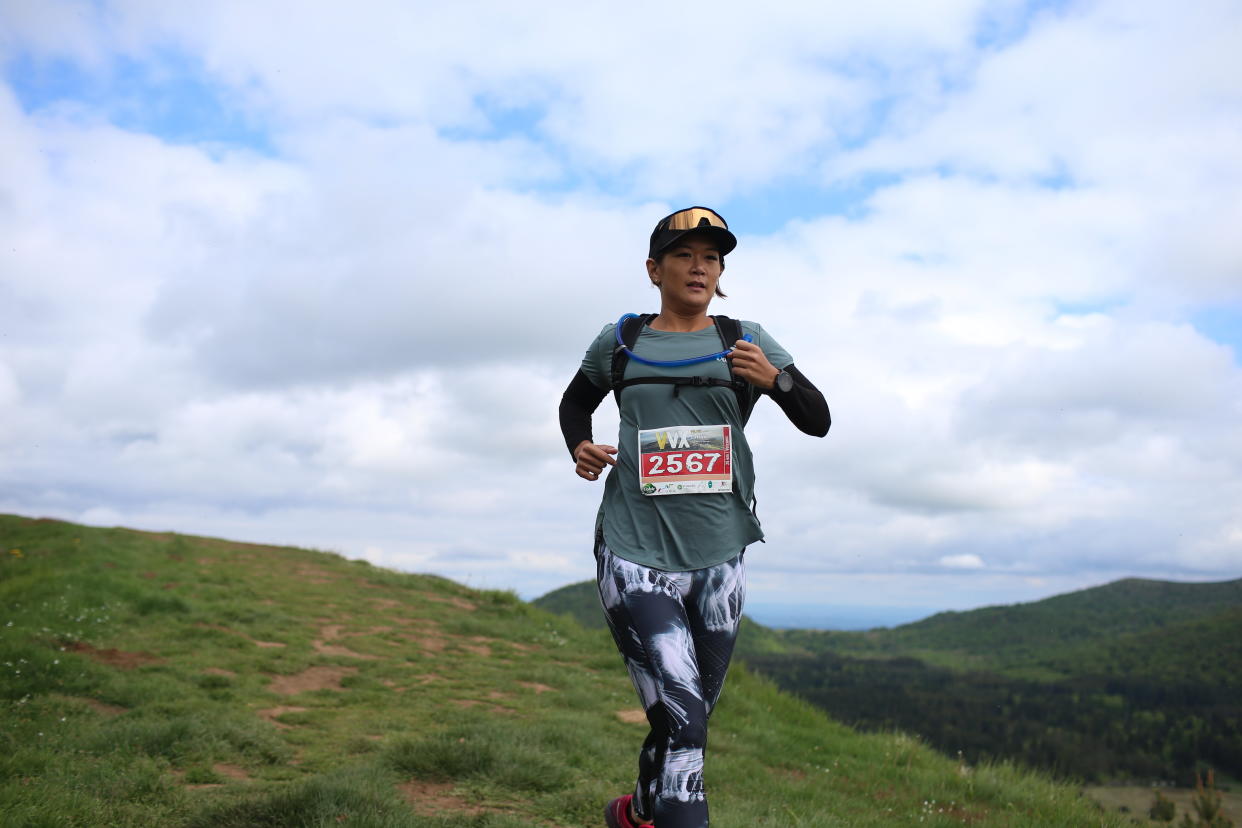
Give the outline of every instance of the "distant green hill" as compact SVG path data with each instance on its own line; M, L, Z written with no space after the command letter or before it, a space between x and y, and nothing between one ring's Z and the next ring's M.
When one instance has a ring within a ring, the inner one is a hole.
M1222 613L1242 608L1242 579L1205 583L1178 583L1131 578L1030 603L989 607L963 612L946 612L900 627L862 632L797 632L787 638L814 651L826 649L857 654L938 654L938 661L961 659L963 664L1004 670L1037 664L1063 663L1067 647L1086 654L1094 644L1113 649L1119 637L1159 633L1180 625L1222 617Z
M322 552L0 515L0 826L64 826L462 828L598 828L603 803L630 786L644 727L627 677L607 635L519 601L512 593L472 590L440 578L396 573ZM712 793L713 824L722 828L804 826L976 825L981 826L1124 825L1123 818L1101 812L1072 788L1000 762L962 765L899 733L860 734L742 668L734 671L714 716L707 782Z
M1009 758L1086 779L1191 780L1196 768L1210 766L1242 778L1242 580L1213 583L1179 583L1128 579L1027 604L946 613L896 628L865 631L773 630L748 621L736 649L739 660L844 721L871 729L915 731L949 755ZM585 582L557 590L560 607L590 624L600 617L593 583Z
M572 617L585 627L589 628L606 629L607 625L602 612L598 590L594 581L584 581L565 586L552 591L532 601L534 605L547 611Z

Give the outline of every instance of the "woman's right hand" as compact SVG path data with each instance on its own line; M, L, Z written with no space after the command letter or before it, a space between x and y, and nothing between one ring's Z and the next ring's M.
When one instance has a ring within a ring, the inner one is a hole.
M619 449L611 445L597 444L584 440L575 448L573 455L576 461L575 470L578 476L589 481L597 480L602 472L605 465L615 465L616 462L611 455L615 455Z

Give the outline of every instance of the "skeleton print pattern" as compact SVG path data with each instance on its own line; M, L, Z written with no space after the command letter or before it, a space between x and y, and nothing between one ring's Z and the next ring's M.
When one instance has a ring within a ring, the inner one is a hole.
M677 700L689 696L702 703L702 691L694 644L688 629L676 624L665 632L651 636L648 651L656 672L666 686L664 696L665 713L676 722L675 728L680 728L689 722L690 712ZM676 688L666 687L670 684Z
M745 595L745 570L743 565L713 567L705 571L708 582L698 593L700 614L708 631L713 632L723 632L737 629L742 613Z
M662 594L671 597L684 594L691 584L691 573L679 572L665 572L635 564L617 557L607 550L612 562L611 569L615 576L606 583L600 582L601 599L606 610L615 608L625 595L648 594Z
M601 540L596 547L599 593L608 624L628 670L651 727L639 757L639 776L635 788L634 809L645 820L653 819L663 828L705 828L708 814L703 772L708 719L721 692L740 622L745 593L744 555L719 565L689 572L663 572L616 557Z
M705 793L703 785L703 749L671 750L666 754L659 796L682 803L701 802L705 801Z

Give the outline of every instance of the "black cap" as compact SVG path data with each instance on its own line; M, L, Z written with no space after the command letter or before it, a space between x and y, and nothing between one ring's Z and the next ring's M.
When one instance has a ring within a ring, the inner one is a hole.
M649 250L649 258L653 259L684 236L693 233L706 234L712 237L722 256L726 255L736 247L737 239L728 228L727 222L717 213L709 208L696 206L675 211L659 221L651 234Z

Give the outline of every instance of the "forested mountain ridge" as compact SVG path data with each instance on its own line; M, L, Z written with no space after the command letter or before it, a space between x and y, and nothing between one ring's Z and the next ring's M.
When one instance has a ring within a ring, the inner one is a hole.
M1242 606L1234 606L1206 616L1139 633L1123 634L1109 640L1084 642L1044 656L1043 665L1061 675L1113 673L1165 683L1178 683L1190 678L1197 682L1242 691Z
M988 607L962 612L946 612L900 627L859 632L811 631L782 631L789 643L814 652L823 650L860 655L921 655L943 665L946 654L962 658L962 665L1006 670L1036 664L1072 665L1100 650L1118 654L1157 644L1170 644L1166 655L1182 661L1183 634L1233 630L1242 633L1235 611L1242 608L1242 579L1221 582L1181 583L1131 578L1030 603ZM1150 664L1155 654L1148 652L1143 660Z

